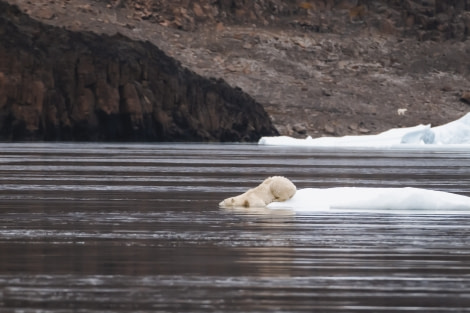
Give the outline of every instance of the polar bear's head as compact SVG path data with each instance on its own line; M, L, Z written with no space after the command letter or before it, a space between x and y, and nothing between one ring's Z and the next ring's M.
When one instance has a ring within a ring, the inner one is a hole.
M289 179L279 176L274 176L266 179L258 186L238 196L225 199L219 205L223 207L265 207L270 203L276 201L284 201L293 197L296 192L296 187Z
M270 178L271 179L270 184L270 190L273 197L273 201L275 201L280 202L285 201L293 197L296 192L296 186L288 179L284 177L280 176L275 176Z

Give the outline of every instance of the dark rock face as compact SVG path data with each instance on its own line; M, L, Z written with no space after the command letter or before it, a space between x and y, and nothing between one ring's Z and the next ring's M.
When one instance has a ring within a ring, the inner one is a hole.
M278 135L261 105L239 89L233 88L221 80L206 79L184 68L149 42L134 42L122 36L102 36L91 33L71 31L38 23L19 11L16 7L0 2L0 140L65 140L142 141L146 140L165 141L254 141L265 135Z

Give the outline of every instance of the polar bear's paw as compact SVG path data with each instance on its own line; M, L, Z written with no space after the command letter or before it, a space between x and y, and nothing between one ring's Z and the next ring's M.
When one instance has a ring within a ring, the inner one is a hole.
M219 206L224 207L265 207L270 203L276 201L280 202L285 201L293 197L296 192L296 186L288 179L281 176L274 176L266 179L258 186L238 196L228 198L219 203Z

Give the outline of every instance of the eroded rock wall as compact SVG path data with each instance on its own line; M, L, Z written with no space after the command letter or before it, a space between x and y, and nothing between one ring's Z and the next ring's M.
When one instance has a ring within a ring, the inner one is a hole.
M0 140L92 140L115 141L129 140L182 141L255 141L261 136L278 134L262 106L240 90L231 87L222 80L206 79L184 68L149 42L136 42L119 35L109 36L83 32L75 32L42 24L29 18L13 6L0 1Z
M188 31L192 31L201 25L205 25L212 22L217 23L239 24L243 23L281 26L285 17L294 17L299 18L297 24L308 29L323 32L335 32L338 24L342 24L342 16L336 11L342 11L344 19L359 22L365 22L368 27L375 28L386 33L403 34L416 37L420 40L439 40L456 39L463 40L469 37L470 29L470 0L449 1L445 0L395 0L391 1L385 0L372 1L366 0L307 0L303 1L285 0L256 0L252 1L236 0L221 0L217 1L205 0L192 1L182 0L169 1L165 0L101 0L135 10L135 17L149 20L168 26Z

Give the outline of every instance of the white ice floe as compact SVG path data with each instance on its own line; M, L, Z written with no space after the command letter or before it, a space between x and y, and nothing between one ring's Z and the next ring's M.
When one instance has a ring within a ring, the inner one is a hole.
M425 210L429 212L439 212L443 213L451 211L460 211L465 210L470 212L470 197L460 195L447 192L408 187L402 188L377 188L355 187L337 187L335 188L311 188L301 189L297 191L293 198L283 202L273 202L267 206L271 209L290 209L297 211L348 210L360 210L371 211L393 210L408 211Z
M310 136L305 139L298 139L286 136L270 137L262 137L257 144L263 145L325 147L386 147L401 146L405 145L409 146L442 145L470 145L470 113L468 113L460 119L434 128L429 125L420 125L413 127L392 129L376 135L351 136L337 137L324 137L312 139Z

